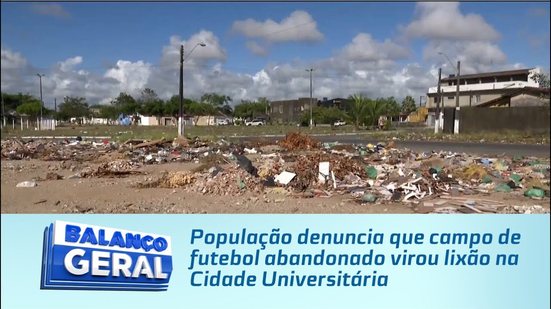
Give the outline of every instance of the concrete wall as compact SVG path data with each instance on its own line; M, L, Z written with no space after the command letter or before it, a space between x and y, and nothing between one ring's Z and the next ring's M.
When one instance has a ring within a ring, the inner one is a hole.
M503 94L493 93L495 94L478 94L466 95L460 94L459 103L460 107L467 106L475 106L481 103L489 101L498 98ZM455 93L452 94L448 93L444 94L442 98L444 103L443 107L455 107L456 105L455 97ZM427 104L427 108L436 108L436 100L435 102L436 97L429 97Z
M527 94L521 94L521 95L511 98L511 105L512 107L517 106L549 106L549 102L550 102L549 98L546 99L541 97Z
M309 111L310 103L310 98L301 98L297 100L271 101L271 110L270 117L273 122L280 123L295 123L299 122L302 116L303 112ZM313 98L312 101L313 107L317 103L317 98Z
M158 118L153 116L142 116L140 125L147 126L158 126L159 124Z
M542 132L550 132L550 110L549 106L527 106L525 107L500 107L492 108L462 107L459 114L460 124L460 133L473 133L487 131L497 132L513 130L516 131Z

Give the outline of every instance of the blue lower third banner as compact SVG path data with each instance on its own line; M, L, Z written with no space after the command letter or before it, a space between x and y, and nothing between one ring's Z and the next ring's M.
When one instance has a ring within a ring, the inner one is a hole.
M2 308L111 308L115 307L136 308L317 308L470 309L550 308L550 215L491 215L483 216L445 215L105 215L1 215Z

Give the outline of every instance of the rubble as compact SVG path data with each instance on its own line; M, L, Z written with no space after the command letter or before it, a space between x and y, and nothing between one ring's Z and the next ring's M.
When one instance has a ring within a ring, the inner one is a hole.
M123 177L134 174L142 174L143 172L134 170L140 165L130 160L117 160L115 161L103 163L98 166L94 167L87 167L77 174L79 178L100 177Z
M293 132L287 134L283 140L279 142L280 146L288 151L299 150L307 150L319 148L320 144L319 142L312 138L308 135L297 132Z
M139 183L135 186L138 188L151 188L155 187L160 188L180 188L190 184L195 181L195 176L187 171L178 171L172 172L164 173L159 179L152 181L141 183Z
M74 175L65 178L118 177L145 173L139 170L145 165L173 162L194 162L198 165L190 171L165 172L156 180L149 180L138 184L137 188L180 188L185 191L228 196L240 195L244 193L261 194L267 190L281 190L299 198L326 197L337 195L346 195L360 204L385 204L402 203L421 213L533 213L540 210L511 210L508 204L479 197L495 195L511 195L528 200L549 198L550 165L549 160L527 157L480 157L463 153L439 152L416 153L407 149L396 149L392 140L388 143L346 145L337 143L320 143L306 134L300 133L290 133L275 146L260 141L252 144L234 144L222 139L215 142L193 139L178 138L173 141L162 139L152 141L134 140L118 143L105 140L99 143L81 140L40 141L2 140L1 159L12 160L38 159L45 161L60 161L49 170L68 169L72 171L81 170ZM51 172L46 175L45 180L61 179L61 175ZM83 167L83 162L94 163Z

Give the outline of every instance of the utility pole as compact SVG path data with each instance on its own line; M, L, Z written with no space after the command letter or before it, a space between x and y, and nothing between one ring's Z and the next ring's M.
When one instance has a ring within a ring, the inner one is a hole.
M40 120L38 125L38 129L41 130L42 119L43 115L43 105L42 88L42 83L41 81L43 76L45 76L46 75L37 73L38 78L39 76L40 90Z
M1 93L2 112L2 119L3 117L2 127L3 129L6 125L5 108L4 98L3 97L3 93Z
M312 68L305 70L308 71L310 74L310 129L313 129L313 96L312 77L312 73L314 69Z
M184 51L184 47L185 46L181 45L180 52L180 69L179 94L180 108L179 108L178 129L178 136L184 136L183 114L183 73Z
M441 81L441 74L442 70L443 69L439 68L438 78L437 93L437 97L435 98L437 105L436 103L436 108L435 127L435 133L437 133L439 132L440 122L440 103L442 99L441 90L441 85L440 87Z
M459 105L460 85L460 61L457 61L457 78L456 97L456 109L454 115L454 134L458 134L459 132L459 117L458 119L459 113Z
M180 107L179 111L178 128L178 136L184 136L184 129L183 104L183 75L184 53L184 45L181 45L180 52L180 70L179 95ZM199 42L192 48L188 55L189 58L197 46L205 47L207 45L203 42Z

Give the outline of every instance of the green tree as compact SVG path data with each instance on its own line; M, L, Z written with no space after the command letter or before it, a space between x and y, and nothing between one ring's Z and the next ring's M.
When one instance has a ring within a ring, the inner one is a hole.
M366 99L366 105L364 113L364 124L370 127L376 125L379 117L385 115L387 108L387 100L376 100Z
M4 112L7 114L11 112L16 111L18 106L19 106L26 103L40 103L39 99L32 96L32 95L28 94L24 94L20 93L16 94L11 94L2 92L1 95L2 95L2 99L4 106Z
M335 122L339 120L346 119L347 115L344 111L339 109L336 107L328 107L314 106L312 112L312 116L315 123L320 124L331 124L331 125ZM303 112L301 119L301 123L307 125L309 122L310 116L310 112Z
M417 107L414 99L410 96L406 96L402 103L401 109L402 113L409 114L416 111L417 109Z
M111 101L111 104L115 106L121 114L122 113L128 115L134 114L140 110L140 104L130 95L124 92L121 92L118 97Z
M392 95L391 97L383 98L379 98L375 101L378 101L378 104L383 104L385 105L383 114L387 116L394 117L399 115L401 110L400 106L396 100Z
M179 113L180 105L179 95L173 95L170 99L166 101L163 108L164 112L164 115L168 115L174 117L178 117Z
M111 105L103 105L99 107L99 117L108 119L115 120L117 119L120 113L120 112L115 106Z
M213 92L214 93L206 93L201 96L200 100L202 103L206 103L216 107L221 107L225 105L230 105L228 104L232 101L231 97L222 94L218 94Z
M60 104L58 108L58 115L59 119L64 120L68 120L74 117L78 118L81 117L89 117L91 113L90 112L88 104L86 103L86 99L82 97L70 97L68 96L64 98L64 102Z
M241 103L235 106L233 116L245 119L249 119L257 117L261 115L266 115L268 110L269 105L269 101L265 98L260 98L256 101L252 102L253 101L242 100Z
M145 88L142 92L138 100L139 110L140 113L146 115L151 115L157 117L157 120L165 114L165 104L163 100L159 98L155 91L149 88Z
M549 75L548 75L544 73L536 73L530 78L534 81L537 82L540 88L549 88L550 86L550 82Z
M367 104L368 99L362 94L354 94L349 98L351 102L348 113L350 119L352 119L355 125L356 129L358 129L360 124L363 122L366 115L367 108L368 102Z
M27 102L17 106L16 110L18 114L22 115L26 115L31 117L35 117L39 115L40 115L40 111L41 105L39 101L30 101L32 102Z

